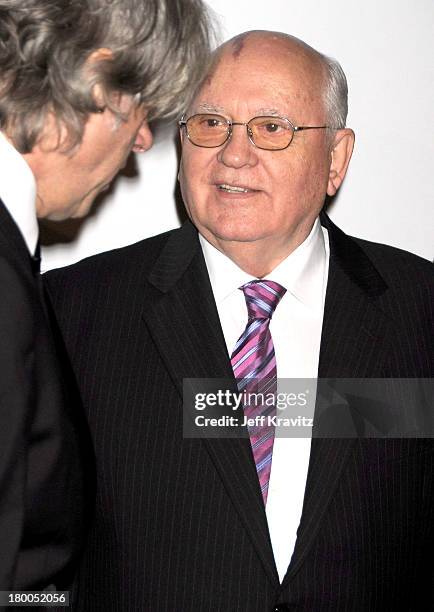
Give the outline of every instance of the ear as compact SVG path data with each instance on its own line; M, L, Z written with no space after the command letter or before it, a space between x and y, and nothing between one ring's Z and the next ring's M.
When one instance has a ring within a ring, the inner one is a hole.
M102 62L108 61L112 61L113 57L113 53L110 49L106 48L98 48L89 55L85 63L85 69L90 73L94 73L98 65ZM94 99L96 103L100 108L104 108L106 102L103 90L100 84L96 83L94 86L92 91Z
M108 48L99 48L93 51L88 57L85 63L86 67L91 70L99 63L105 61L109 61L113 60L113 52Z
M329 178L327 188L327 194L330 196L334 196L342 183L345 177L352 153L354 145L355 137L353 130L347 128L337 130L332 143L331 150L331 163L329 173Z

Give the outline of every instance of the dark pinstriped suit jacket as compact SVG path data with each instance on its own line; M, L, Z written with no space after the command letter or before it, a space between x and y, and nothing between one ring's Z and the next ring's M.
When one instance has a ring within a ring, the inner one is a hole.
M47 280L82 393L96 449L98 477L97 515L87 553L77 583L75 609L84 611L263 612L278 610L341 611L429 610L431 603L433 559L433 447L430 440L342 440L317 439L313 441L302 516L293 558L283 584L279 586L260 492L248 439L182 440L182 381L184 377L232 377L230 364L196 230L188 221L182 228L123 249L96 256L74 266L48 274ZM318 374L323 377L415 377L432 375L433 317L433 281L431 264L405 252L348 237L323 216L330 234L331 258Z
M79 399L72 380L72 373L60 346L56 346L56 339L46 314L38 266L34 266L21 233L0 199L0 590L43 589L54 583L60 588L66 588L72 580L85 536L86 510L90 509L85 486L95 485L83 475L92 473L92 464L83 467L91 447Z

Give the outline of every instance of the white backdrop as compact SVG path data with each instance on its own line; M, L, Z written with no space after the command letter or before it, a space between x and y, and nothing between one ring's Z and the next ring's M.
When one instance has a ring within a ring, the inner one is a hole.
M251 0L247 2L230 0L209 0L208 4L216 14L221 25L222 40L249 29L270 29L284 31L299 37L320 51L338 59L346 72L349 84L349 109L348 125L356 132L356 145L348 175L330 211L331 216L347 233L400 247L432 260L434 255L434 216L432 178L434 153L433 130L433 108L432 39L434 8L431 0L327 0ZM151 151L136 158L136 172L133 159L128 172L135 177L119 176L111 190L84 221L50 226L44 232L44 270L66 265L98 252L129 244L179 225L180 221L174 198L177 164L175 133L166 128L163 134L157 133L156 143Z

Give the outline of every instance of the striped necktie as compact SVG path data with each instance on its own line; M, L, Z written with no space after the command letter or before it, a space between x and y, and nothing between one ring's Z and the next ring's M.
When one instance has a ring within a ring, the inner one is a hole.
M287 290L277 283L269 280L260 280L247 283L240 288L244 293L248 312L248 320L245 331L238 340L230 359L239 390L249 397L250 394L256 394L257 401L244 403L244 413L247 418L255 420L254 424L248 426L251 445L264 503L266 505L271 467L274 438L274 426L267 423L267 416L275 415L275 401L277 390L277 373L274 346L269 328L270 320L277 305Z

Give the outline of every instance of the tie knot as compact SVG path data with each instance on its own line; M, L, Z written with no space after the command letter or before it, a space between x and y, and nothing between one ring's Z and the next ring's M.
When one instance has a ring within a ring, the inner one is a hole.
M284 287L274 281L268 280L259 280L247 283L240 288L244 292L248 313L248 319L271 319L275 309L286 291Z

